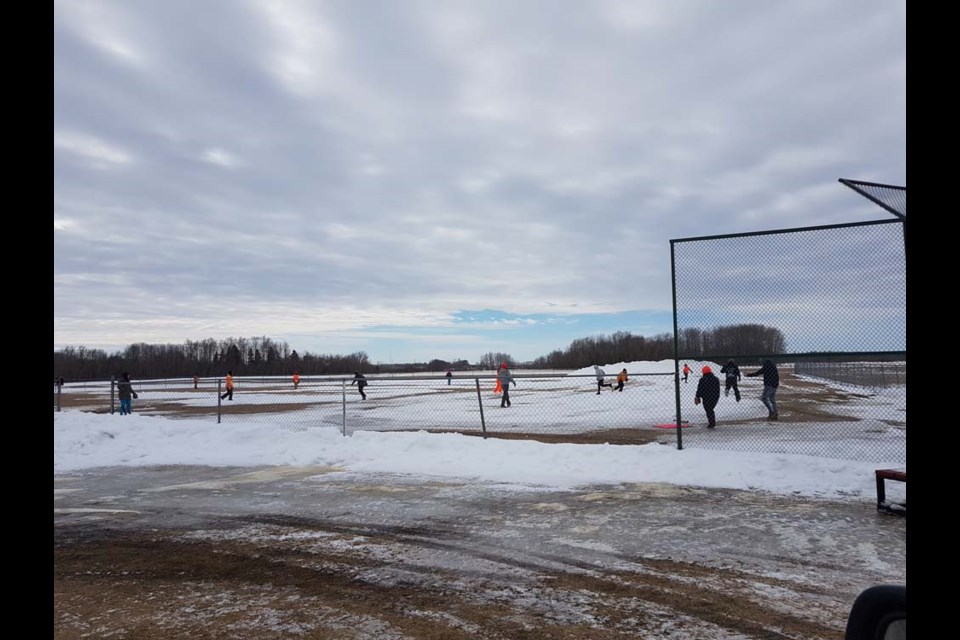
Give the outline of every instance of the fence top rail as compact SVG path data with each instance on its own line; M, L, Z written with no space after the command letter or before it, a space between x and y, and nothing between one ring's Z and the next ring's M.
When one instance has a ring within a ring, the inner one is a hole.
M497 378L497 373L455 372L449 377L445 374L414 374L408 375L386 374L365 374L365 381L443 381L449 379L462 380L493 380ZM524 373L511 370L511 376L518 380L542 380L579 378L596 379L596 373ZM336 374L332 375L300 375L299 385L325 383L354 382L354 375ZM193 386L193 377L179 377L177 378L145 379L132 379L134 386L185 385ZM239 382L266 384L290 384L291 376L235 376L234 381ZM111 386L113 379L76 382L72 383L75 388L106 386ZM628 370L628 377L659 376L674 376L675 372L632 372ZM208 376L197 378L200 383L223 382L225 376ZM605 371L605 378L615 378L621 371ZM65 383L64 388L72 384Z

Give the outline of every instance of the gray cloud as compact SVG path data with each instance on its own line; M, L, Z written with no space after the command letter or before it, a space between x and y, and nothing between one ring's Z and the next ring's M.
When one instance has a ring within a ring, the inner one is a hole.
M905 185L905 3L856 3L476 2L407 2L54 2L54 258L55 344L98 345L242 335L298 336L385 326L428 326L461 309L493 308L516 313L665 309L670 305L669 239L880 218L884 213L836 182L841 177Z

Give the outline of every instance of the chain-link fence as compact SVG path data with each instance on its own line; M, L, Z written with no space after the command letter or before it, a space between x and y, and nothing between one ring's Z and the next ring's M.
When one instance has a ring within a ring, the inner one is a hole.
M745 376L760 365L743 360L743 378L725 395L722 387L716 410L718 428L708 431L704 411L693 404L703 365L719 371L720 363L699 359L681 361L694 367L688 377L674 375L675 362L643 363L644 371L630 371L622 392L617 390L614 376L605 377L606 386L598 387L595 375L575 372L514 373L517 384L509 390L510 407L506 407L492 375L458 375L449 380L437 375L368 376L363 398L351 377L302 377L296 388L287 378L236 378L233 400L220 397L225 393L222 379L185 379L134 381L133 414L196 419L224 425L251 424L298 430L329 427L349 436L359 430L452 432L489 437L532 439L550 442L629 444L657 442L670 445L775 451L899 463L905 451L905 385L870 390L799 373L800 363L781 363L778 397L782 418L774 424L765 420L762 378ZM55 410L68 409L100 413L119 413L115 381L55 385Z
M906 385L906 362L840 362L798 362L795 366L795 373L810 378L826 380L869 389L894 389Z
M678 365L692 363L691 383L700 385L702 366L709 366L722 388L715 410L716 428L682 429L678 436L678 446L776 452L899 463L906 460L906 281L904 221L895 220L672 240L675 340ZM722 370L731 360L739 370L740 401L726 393L727 377ZM706 410L678 394L678 414L705 422ZM774 387L772 371L765 376L759 372L766 359L779 375L779 385Z
M502 390L497 392L495 375L397 375L368 376L362 393L352 376L302 376L297 386L288 378L236 378L233 399L222 397L225 392L223 379L200 379L195 386L192 379L134 381L133 387L138 397L131 402L134 414L210 420L227 426L239 423L268 423L291 429L334 428L348 436L358 430L390 431L419 430L514 438L529 438L560 442L586 442L636 444L654 441L666 434L660 425L676 422L672 362L658 363L656 372L630 371L621 391L617 387L616 376L605 376L605 386L599 388L594 373L560 372L513 372L516 383L509 388L507 407ZM55 411L63 408L102 413L119 412L115 381L55 385Z

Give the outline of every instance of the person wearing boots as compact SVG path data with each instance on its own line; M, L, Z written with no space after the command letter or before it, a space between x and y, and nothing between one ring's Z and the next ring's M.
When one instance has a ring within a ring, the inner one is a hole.
M129 372L123 372L120 380L117 384L117 389L119 401L119 415L126 415L132 414L132 398L138 398L138 394L132 389L132 385Z
M356 384L362 399L364 400L366 399L366 395L364 391L364 387L368 384L366 379L364 375L358 372L355 372L353 381L351 382L351 386Z
M612 383L608 383L604 382L605 374L604 370L598 366L594 364L594 368L598 386L597 395L600 395L603 387L610 387L612 390L613 386Z
M740 402L741 398L740 392L738 386L738 382L741 378L741 373L734 360L730 359L719 371L725 375L725 397L729 397L731 388L734 390L736 402Z
M234 384L232 370L228 370L225 380L225 386L226 390L220 397L221 400L226 399L232 402L233 398L234 388Z
M628 381L628 373L626 367L617 375L617 386L611 390L618 391L622 392L625 382Z
M708 420L708 428L715 428L716 424L715 408L719 400L720 392L720 386L719 379L712 373L712 369L708 366L702 367L702 376L698 383L695 398L695 404L702 405L706 413Z
M509 371L507 362L503 362L497 374L497 379L502 388L501 408L512 406L509 396L509 387L511 382L516 388L516 382Z
M776 393L779 386L779 374L776 366L770 359L764 360L760 369L754 372L746 374L748 377L763 376L763 380L764 388L761 396L761 400L768 410L769 414L767 419L773 421L778 420L778 414L776 400Z

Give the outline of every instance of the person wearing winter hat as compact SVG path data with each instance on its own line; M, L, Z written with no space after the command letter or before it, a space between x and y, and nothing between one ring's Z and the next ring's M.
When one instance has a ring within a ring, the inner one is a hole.
M509 396L509 386L511 382L516 386L516 382L510 373L507 363L503 362L497 374L497 379L502 388L501 406L502 408L511 406L511 402Z
M354 378L351 383L351 386L355 384L357 385L359 393L361 396L362 400L366 400L366 395L364 391L364 387L368 385L368 383L364 375L359 372L355 371Z
M725 374L725 396L728 398L731 388L734 390L736 402L740 402L741 398L738 382L741 378L741 373L739 368L733 359L729 359L727 363L721 368L720 372Z
M698 383L695 398L695 404L702 404L707 416L708 422L708 428L714 428L716 425L716 419L714 410L719 400L720 394L720 383L718 378L712 373L712 369L708 366L702 367L702 375Z
M138 398L138 394L133 390L129 372L123 372L120 380L117 384L117 389L119 400L119 412L120 416L132 414L132 402L131 398Z
M623 368L621 372L617 375L617 386L611 390L618 391L622 392L625 382L628 381L628 373L626 368Z

